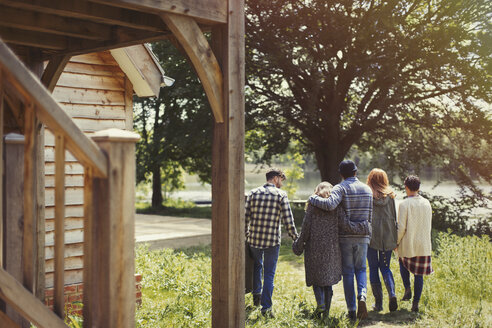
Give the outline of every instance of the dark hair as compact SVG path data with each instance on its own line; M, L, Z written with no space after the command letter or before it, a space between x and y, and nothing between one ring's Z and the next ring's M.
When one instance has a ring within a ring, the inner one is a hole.
M269 181L273 179L274 177L279 176L280 176L283 181L284 179L285 181L286 177L282 170L281 170L277 168L270 168L266 173L266 180Z
M344 179L355 176L357 171L357 167L355 163L353 161L349 160L345 160L339 163L339 172L342 176Z
M411 176L407 176L404 181L404 185L410 189L412 191L418 191L420 187L420 181L419 177L414 175L409 175Z

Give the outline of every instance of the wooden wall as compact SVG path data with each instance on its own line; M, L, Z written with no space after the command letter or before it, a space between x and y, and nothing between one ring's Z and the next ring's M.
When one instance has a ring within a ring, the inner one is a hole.
M72 57L61 76L53 92L53 96L74 120L84 133L90 135L97 131L112 128L132 130L133 118L132 101L133 87L110 53L106 51ZM83 253L83 168L74 158L71 154L67 153L65 169L66 178L65 213L65 284L82 283ZM53 135L47 130L45 137L45 174L46 192L45 196L46 208L46 288L53 287L54 245L54 149L55 141Z

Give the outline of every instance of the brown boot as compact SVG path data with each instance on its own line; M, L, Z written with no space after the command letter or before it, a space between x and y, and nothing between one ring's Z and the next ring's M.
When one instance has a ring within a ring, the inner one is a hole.
M410 300L412 297L412 293L411 288L407 288L406 287L405 292L401 300L401 301Z
M417 301L413 300L411 311L414 312L419 312L419 301Z
M360 320L366 319L368 316L367 308L366 305L366 301L365 297L361 297L358 302L357 317Z

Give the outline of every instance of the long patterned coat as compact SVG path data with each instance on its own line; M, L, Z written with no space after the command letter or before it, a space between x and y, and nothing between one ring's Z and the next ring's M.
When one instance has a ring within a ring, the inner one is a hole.
M332 211L325 211L311 205L308 205L302 226L302 230L299 237L294 243L292 247L295 254L300 255L305 252L304 259L306 279L306 285L310 286L314 285L319 286L331 286L337 283L341 280L342 268L338 234L338 218L343 216L343 209L339 207Z

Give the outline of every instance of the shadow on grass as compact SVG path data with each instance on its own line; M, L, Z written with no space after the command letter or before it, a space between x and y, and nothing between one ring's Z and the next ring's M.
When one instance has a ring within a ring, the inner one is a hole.
M407 326L407 325L415 322L420 315L419 313L412 312L405 308L401 308L396 311L392 312L380 313L382 312L369 311L368 314L369 314L368 319L359 322L358 326L361 327L369 326L373 326L379 323L379 322L392 325L399 326L397 325Z

